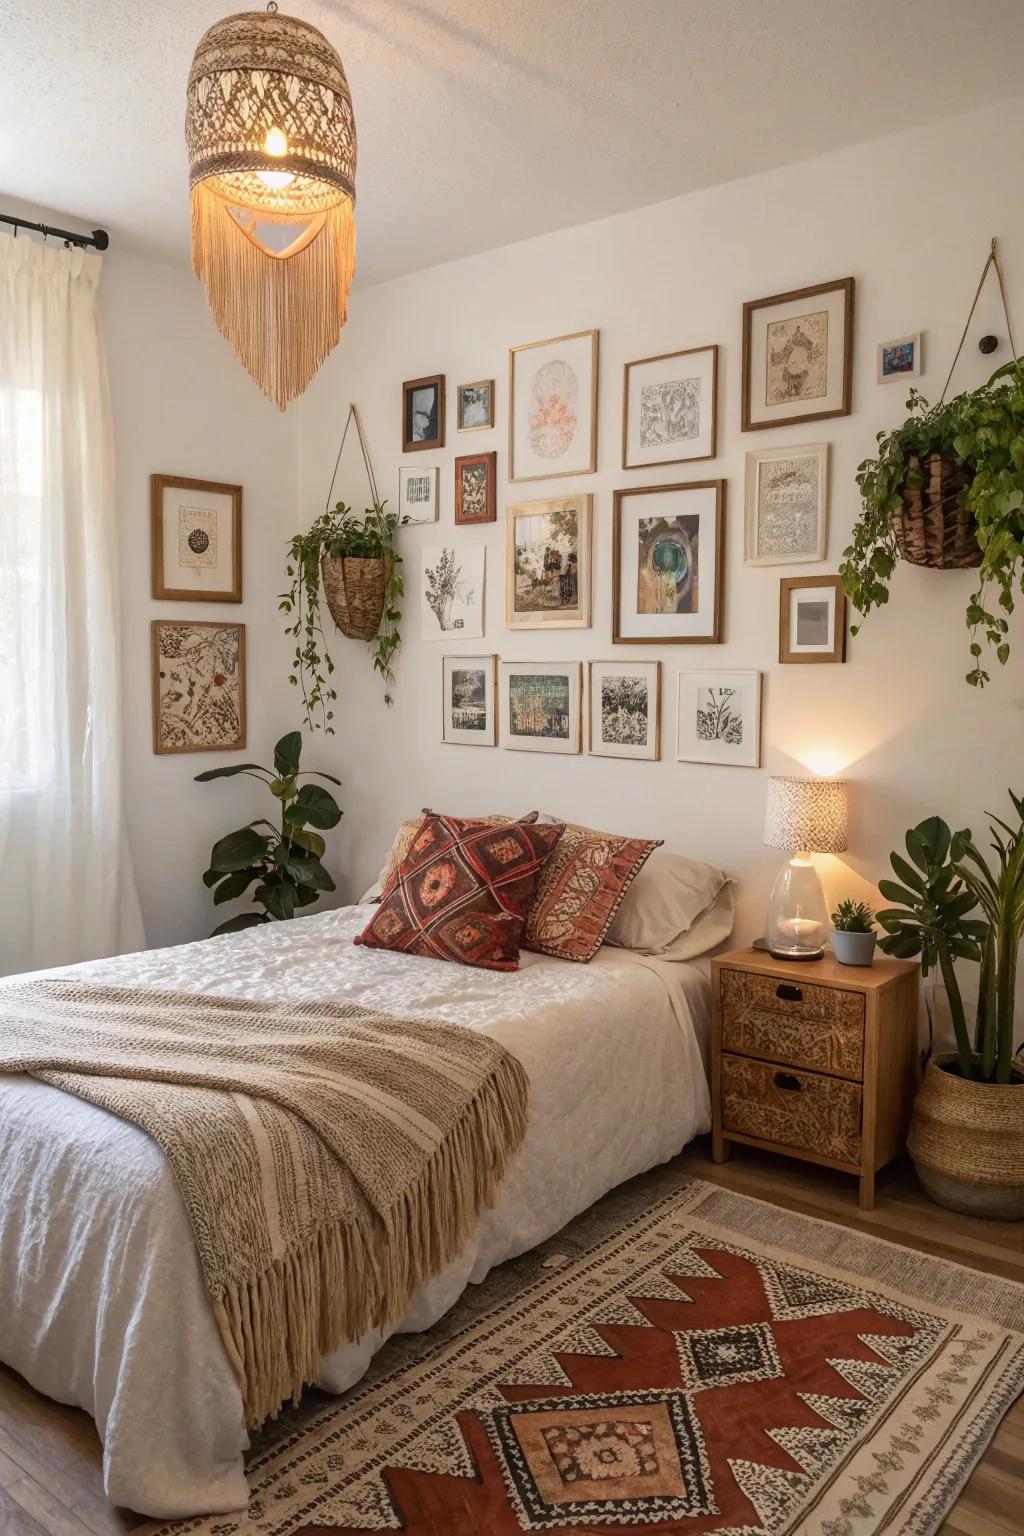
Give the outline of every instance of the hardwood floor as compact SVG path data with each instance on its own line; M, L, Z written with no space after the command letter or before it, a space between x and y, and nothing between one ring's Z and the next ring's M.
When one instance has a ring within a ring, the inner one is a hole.
M711 1162L709 1141L702 1139L688 1148L672 1166L680 1178L692 1175L806 1214L833 1221L1024 1283L1024 1224L986 1223L939 1210L922 1192L909 1168L900 1166L880 1174L876 1210L859 1211L855 1180L737 1146L729 1162L717 1167ZM143 1536L152 1523L110 1506L102 1493L101 1446L91 1421L85 1414L49 1402L0 1365L0 1536ZM1021 1536L1024 1531L1024 1400L1020 1398L1008 1415L942 1529L942 1536Z

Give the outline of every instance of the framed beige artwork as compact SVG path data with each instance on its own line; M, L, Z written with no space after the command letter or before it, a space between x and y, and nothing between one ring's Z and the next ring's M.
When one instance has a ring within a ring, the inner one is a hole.
M541 480L596 471L598 391L598 330L589 330L510 348L509 397L509 481Z
M157 755L194 752L238 750L246 746L245 625L197 620L153 620L151 628L154 751Z
M743 307L742 386L742 430L751 431L851 414L855 282L853 276L748 302Z
M675 352L626 363L624 371L622 468L628 469L713 458L717 450L716 398L717 394L718 347L714 345Z
M613 493L613 644L719 643L722 638L722 596L724 580L725 483L722 479L682 484L635 487Z
M151 476L151 573L153 598L160 600L225 602L242 602L242 486L176 476L155 474Z
M506 627L513 629L585 628L590 626L592 497L588 495L574 495L509 505L506 510Z
M755 450L746 454L745 563L749 565L808 563L826 559L829 482L829 444L818 443Z
M780 616L779 661L785 663L840 663L845 661L846 631L846 600L841 578L836 576L782 577L780 584Z
M660 757L660 698L661 662L639 661L592 661L588 663L588 751L591 755L608 756L654 761Z

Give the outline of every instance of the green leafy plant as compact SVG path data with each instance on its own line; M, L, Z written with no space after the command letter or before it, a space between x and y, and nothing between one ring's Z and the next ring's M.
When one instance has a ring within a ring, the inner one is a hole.
M320 831L335 827L343 814L333 795L318 785L297 782L312 775L338 785L341 781L329 773L300 770L302 736L296 731L283 736L274 749L274 770L250 762L208 770L195 776L198 783L245 774L264 783L282 808L280 829L263 817L221 838L212 848L209 867L203 875L203 883L214 890L214 903L219 904L239 898L255 883L253 898L265 910L244 912L217 926L214 935L235 932L274 920L291 919L297 911L317 901L322 891L333 891L336 885L321 861L326 845Z
M868 933L873 932L874 912L863 902L856 902L851 899L845 899L837 904L831 915L832 928L837 932Z
M1024 590L1024 368L1019 358L999 368L985 386L933 406L915 389L906 402L910 415L898 429L878 433L878 456L861 462L856 477L864 504L839 571L850 603L863 615L888 602L890 580L900 557L894 518L901 506L904 490L920 490L924 484L924 472L907 464L908 456L941 453L965 465L970 477L958 501L972 516L982 554L978 585L966 609L972 664L965 680L980 687L991 679L982 665L983 640L1003 666L1009 657L1008 616L1013 612L1016 589Z
M333 734L333 707L338 695L331 681L335 669L321 620L321 556L381 559L384 564L385 586L383 615L376 637L370 642L374 668L383 678L386 704L391 705L395 657L400 645L400 604L405 592L401 557L394 548L395 529L409 520L385 511L386 503L374 504L360 517L342 502L322 514L305 534L295 535L290 542L286 571L291 586L281 596L278 609L294 620L285 631L296 640L290 682L301 690L306 721L311 729Z
M967 890L974 895L988 925L982 951L979 1004L975 1043L977 1075L986 1081L1010 1082L1014 1055L1013 1036L1017 962L1024 929L1024 800L1009 792L1018 819L1015 827L990 814L991 845L996 855L996 865L993 869L973 843L969 842L956 869Z

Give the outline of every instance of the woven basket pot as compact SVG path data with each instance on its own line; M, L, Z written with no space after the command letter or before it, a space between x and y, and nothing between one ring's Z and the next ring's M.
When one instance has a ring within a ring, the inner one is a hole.
M324 554L321 563L321 574L329 611L337 626L346 637L370 642L377 636L384 610L386 569L384 558L335 557Z
M1024 1077L1019 1076L1011 1085L971 1082L943 1066L957 1063L955 1053L931 1058L915 1102L907 1144L920 1181L931 1198L946 1208L992 1219L1013 1220L1024 1218Z
M972 479L970 471L956 460L935 452L923 459L913 453L907 456L907 468L921 470L925 482L919 491L904 490L902 507L894 516L896 537L903 559L918 565L938 569L959 569L980 566L982 553L977 541L973 516L958 504L959 494Z

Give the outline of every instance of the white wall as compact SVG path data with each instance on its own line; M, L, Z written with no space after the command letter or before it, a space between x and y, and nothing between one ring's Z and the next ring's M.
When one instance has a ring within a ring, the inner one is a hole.
M768 773L840 770L853 780L851 851L843 861L822 860L829 895L862 894L861 877L877 880L907 826L933 811L982 831L984 810L1006 810L1005 787L1024 788L1024 631L1018 624L1011 666L981 695L962 682L968 659L963 613L973 575L899 568L889 609L872 615L842 666L780 666L776 659L780 568L743 567L744 455L748 449L826 439L833 443L832 522L824 571L835 571L857 511L855 465L873 449L875 432L901 419L905 390L875 383L875 343L918 330L925 332L926 393L937 398L992 234L1001 237L1011 296L1024 279L1024 210L1014 193L1024 153L1024 103L1017 102L431 270L356 294L343 340L299 406L301 497L306 522L323 504L347 402L360 403L382 492L396 501L402 379L445 372L449 403L439 526L407 530L402 539L409 583L395 706L387 713L363 647L336 637L339 737L316 752L344 777L343 892L351 899L373 877L399 818L427 804L456 812L548 810L609 830L663 836L670 847L726 865L740 880L739 938L755 935L780 857L760 844ZM656 764L445 746L440 743L441 655L492 650L507 659L611 658L611 522L614 487L714 477L728 482L725 642L720 646L650 648L663 662L663 760ZM511 345L591 327L601 328L598 473L553 483L551 491L595 494L594 626L586 631L508 633L504 627L504 506L548 494L544 482L512 487L507 482L507 349ZM739 430L741 305L743 301L850 274L858 281L853 415L814 425L744 434ZM712 463L625 473L619 468L623 364L629 359L716 342L720 345L719 458ZM459 542L487 544L487 638L451 646L420 641L419 547L453 526L453 457L488 448L498 449L498 523L457 532ZM674 762L675 672L691 667L760 668L765 672L763 769L757 772ZM457 382L495 376L498 416L494 433L457 434L453 426ZM976 337L1006 330L991 288L983 298L954 386L974 386L1008 353L981 359ZM365 506L367 490L354 447L338 486L346 499Z

